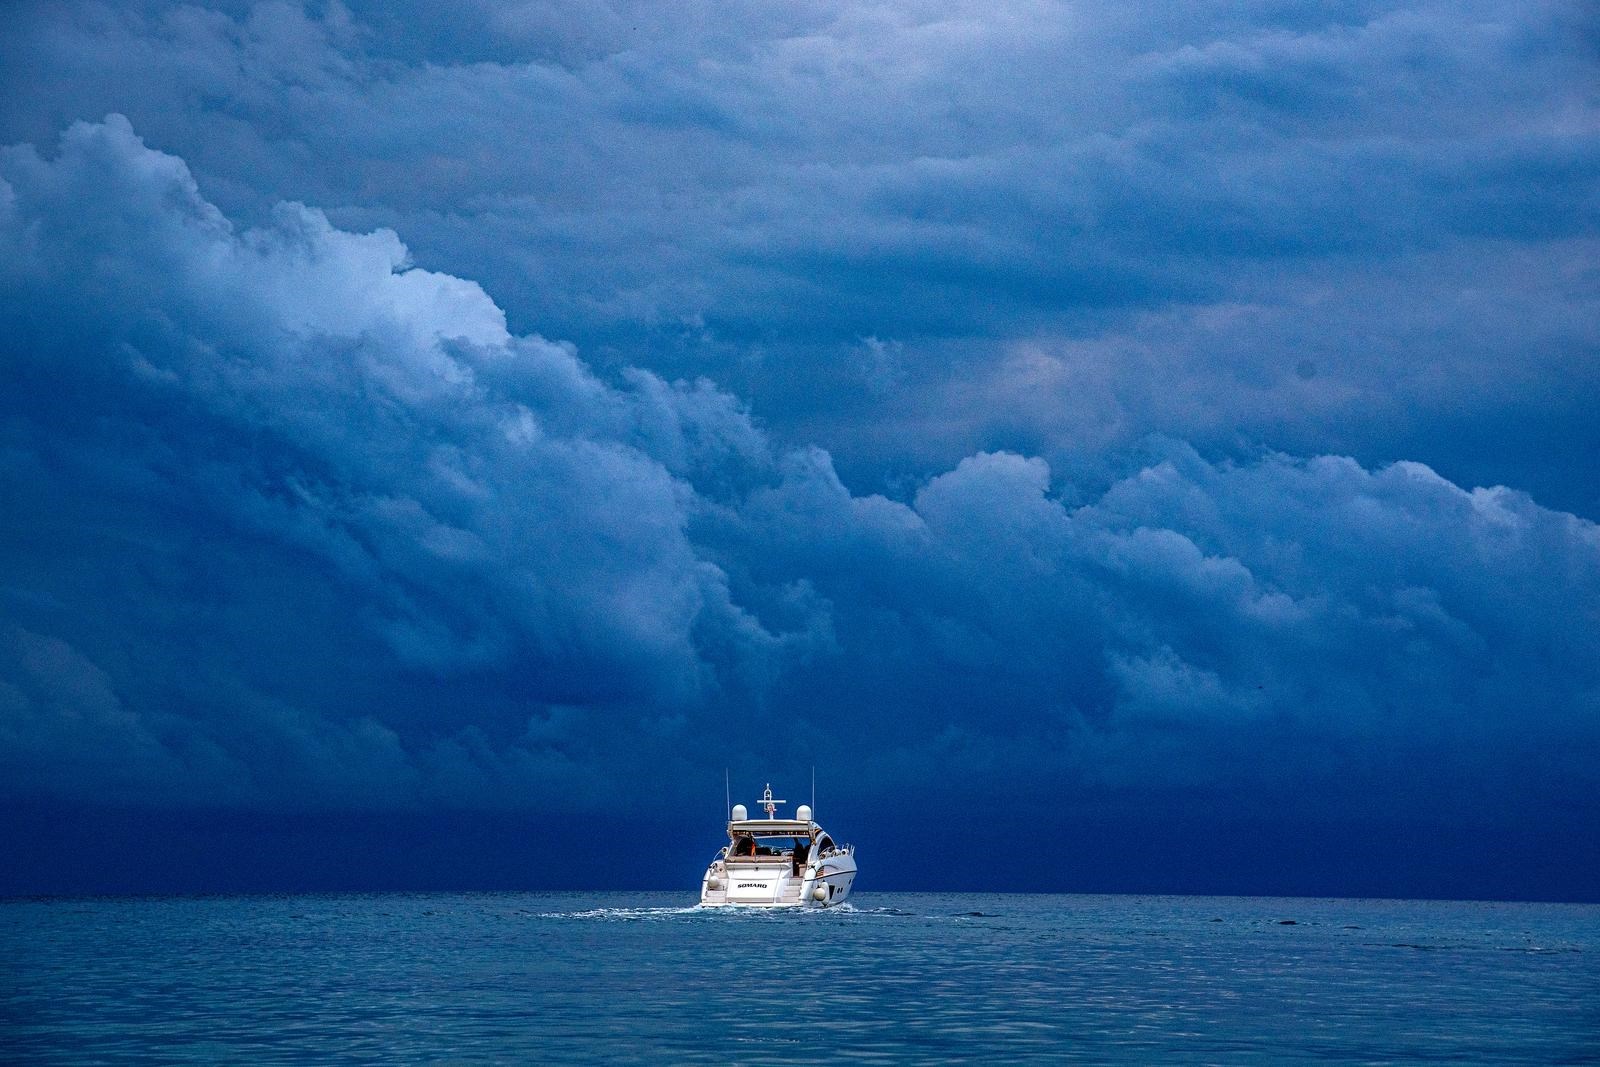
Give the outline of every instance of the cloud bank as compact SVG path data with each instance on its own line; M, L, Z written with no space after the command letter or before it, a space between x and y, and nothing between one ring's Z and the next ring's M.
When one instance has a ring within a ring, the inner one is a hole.
M605 373L645 365L668 379L709 377L747 401L784 448L823 443L852 487L894 493L997 446L1034 455L1098 492L1128 470L1109 459L1157 432L1245 461L1259 445L1292 454L1347 453L1370 468L1415 458L1462 485L1512 484L1565 511L1600 518L1593 397L1600 393L1600 308L1592 269L1600 231L1596 20L1587 5L1559 0L1351 0L1306 11L1270 4L883 2L807 5L406 3L20 4L0 50L0 142L50 143L70 122L123 112L150 141L185 158L224 211L260 225L281 200L319 204L345 230L395 229L428 268L481 281L511 314L513 330L572 340Z
M199 839L244 841L243 825L327 827L327 857L403 818L564 833L621 813L715 810L719 769L801 783L816 761L827 805L858 812L884 869L921 870L913 810L965 834L1021 834L991 851L997 885L1087 885L1071 871L1122 869L1121 887L1262 889L1281 868L1292 891L1600 893L1596 825L1600 335L1600 21L1571 0L1346 0L1330 5L879 0L815 5L271 0L13 3L0 42L0 225L0 818L49 843L70 809L118 856L143 816L223 820ZM1379 885L1329 867L1362 858L1418 877ZM1188 848L1192 874L1256 871L1229 881L1162 874Z
M1504 487L1464 489L1415 461L1373 467L1336 455L1207 456L1178 438L1149 438L1104 487L1073 485L1036 455L980 451L892 496L851 491L825 449L780 444L737 398L707 380L673 381L638 367L598 372L572 346L509 330L505 314L475 282L418 267L393 231L351 232L292 202L243 227L206 200L183 161L145 146L125 118L72 125L48 153L18 145L0 155L0 339L6 387L0 394L0 780L5 798L282 810L605 809L641 792L677 799L726 764L849 767L841 801L867 804L934 789L950 811L1038 799L1332 821L1391 816L1511 825L1595 818L1600 776L1600 526Z

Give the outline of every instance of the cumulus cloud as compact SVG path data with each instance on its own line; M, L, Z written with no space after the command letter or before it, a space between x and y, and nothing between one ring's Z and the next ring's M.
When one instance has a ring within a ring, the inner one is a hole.
M605 806L642 784L672 795L729 758L848 760L861 802L917 789L959 764L943 802L991 804L1021 788L1075 796L1183 791L1243 810L1301 811L1326 819L1407 808L1492 816L1592 809L1600 751L1600 528L1508 488L1464 489L1415 461L1372 467L1338 456L1204 456L1188 443L1157 440L1100 488L1064 484L1042 457L979 451L894 497L851 491L824 448L776 445L734 396L705 381L670 381L641 368L599 373L570 346L519 333L476 283L417 267L394 232L353 233L294 203L241 227L206 199L183 161L145 146L122 117L69 127L53 152L18 145L0 155L0 331L7 388L0 400L0 485L4 491L0 707L9 794L281 806Z
M348 595L348 618L383 642L402 667L445 675L516 663L518 688L535 700L686 702L706 686L695 631L733 643L778 640L728 603L721 572L698 557L685 531L698 476L709 498L728 469L762 460L762 442L737 404L704 384L671 386L640 370L619 387L602 384L564 347L532 337L511 338L499 310L474 283L414 268L393 233L345 234L312 209L285 204L267 227L238 232L201 196L182 161L148 150L116 115L102 124L73 126L50 162L23 147L3 159L9 210L4 233L10 470L35 484L37 509L12 515L21 537L47 518L49 496L62 493L84 539L96 522L118 525L162 554L172 538L203 540L193 554L259 597L256 554L272 555L275 568L308 567ZM72 487L51 484L51 464Z
M1008 740L1007 753L1023 766L1069 739L1073 751L1050 755L1058 782L1159 785L1212 776L1296 795L1310 773L1324 790L1344 781L1459 774L1465 753L1492 751L1505 774L1586 775L1576 759L1552 759L1555 750L1593 752L1595 674L1589 667L1600 563L1594 525L1505 489L1464 491L1414 462L1371 472L1348 459L1265 456L1251 464L1207 463L1185 445L1171 445L1153 462L1085 506L1070 507L1052 494L1044 463L1006 454L977 455L927 484L909 505L855 499L818 463L792 474L746 511L748 546L775 545L766 563L816 575L837 606L845 658L862 657L844 677L886 714L859 728L883 747L924 745L931 724ZM853 700L839 685L827 690L833 701ZM804 517L826 515L821 534Z

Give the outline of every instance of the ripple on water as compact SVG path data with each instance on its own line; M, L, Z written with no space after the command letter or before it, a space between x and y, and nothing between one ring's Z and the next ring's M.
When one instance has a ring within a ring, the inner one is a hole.
M1418 1060L1549 1062L1593 1056L1600 978L1589 962L1600 935L1600 909L1574 906L1231 899L865 894L841 908L796 912L698 908L689 894L439 894L432 895L0 902L0 1026L9 1059L36 1062L341 1063L419 1061L793 1062L824 1046L860 1062L1234 1062Z

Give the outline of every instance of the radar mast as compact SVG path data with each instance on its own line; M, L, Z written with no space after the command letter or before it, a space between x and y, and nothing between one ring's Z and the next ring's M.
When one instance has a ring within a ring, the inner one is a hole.
M774 800L772 794L770 783L767 783L764 790L760 806L765 809L769 820L775 819L776 811L778 805L788 803L784 800Z

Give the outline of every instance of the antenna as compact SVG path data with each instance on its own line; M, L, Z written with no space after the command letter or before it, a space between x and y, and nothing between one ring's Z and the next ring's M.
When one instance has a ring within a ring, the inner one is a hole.
M731 786L728 768L725 767L725 803L724 814L726 815L731 812Z
M816 773L815 766L813 763L812 770L812 819L815 820L816 804Z

